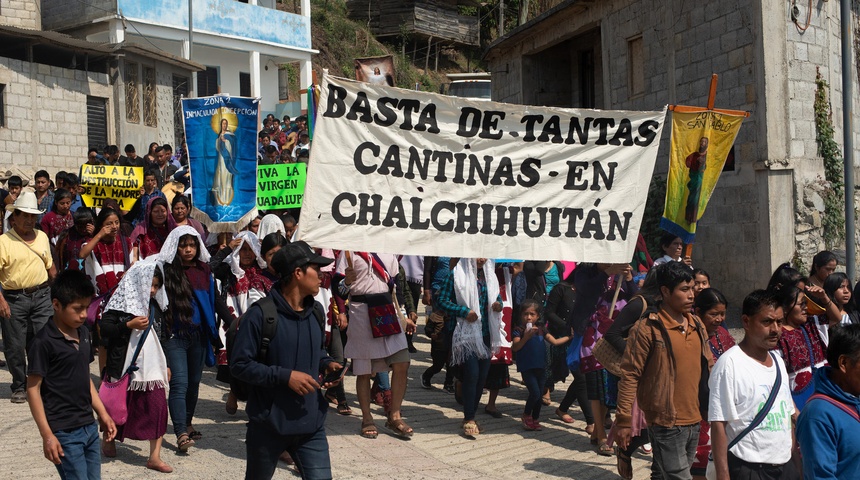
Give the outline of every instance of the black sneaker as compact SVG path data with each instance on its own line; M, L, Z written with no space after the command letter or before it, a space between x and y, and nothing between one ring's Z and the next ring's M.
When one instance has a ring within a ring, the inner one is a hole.
M428 378L426 375L422 374L421 377L421 384L422 388L427 389L431 389L432 387L431 382L431 378Z
M11 399L11 403L22 404L22 403L26 403L27 400L25 391L21 390L14 392L11 396L10 401Z
M455 394L455 389L453 385L448 384L443 386L443 391L448 394Z

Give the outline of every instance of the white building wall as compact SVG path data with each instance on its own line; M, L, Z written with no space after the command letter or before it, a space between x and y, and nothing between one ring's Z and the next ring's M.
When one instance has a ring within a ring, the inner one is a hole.
M13 167L32 173L43 168L53 175L59 170L75 170L85 161L88 147L87 134L86 100L88 95L112 99L112 91L107 75L26 62L0 57L0 84L4 84L6 126L0 129L0 165ZM107 122L109 141L115 141L113 122L110 117Z
M219 68L219 82L222 93L227 93L238 96L240 91L239 72L250 73L250 52L200 45L195 42L192 52L191 60L206 66ZM275 112L275 107L279 103L277 65L271 56L261 55L259 74L261 79L261 112L263 116ZM178 42L150 37L146 39L137 36L130 30L126 30L126 37L127 41L145 45L154 46L176 56L182 56L182 43ZM87 40L95 42L109 42L108 32L101 32L87 36ZM231 40L225 40L228 44Z

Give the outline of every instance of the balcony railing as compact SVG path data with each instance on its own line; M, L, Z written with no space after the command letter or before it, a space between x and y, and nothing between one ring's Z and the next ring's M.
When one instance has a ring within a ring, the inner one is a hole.
M311 34L309 17L244 3L233 0L192 0L193 32L203 33L305 49L311 49ZM117 0L118 11L128 20L186 30L188 29L188 0Z

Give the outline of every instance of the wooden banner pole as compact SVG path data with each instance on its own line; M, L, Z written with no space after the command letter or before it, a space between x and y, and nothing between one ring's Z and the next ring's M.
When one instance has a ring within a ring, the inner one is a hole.
M708 110L713 110L715 105L715 99L717 87L718 75L713 73L712 76L710 85L709 96L707 106Z

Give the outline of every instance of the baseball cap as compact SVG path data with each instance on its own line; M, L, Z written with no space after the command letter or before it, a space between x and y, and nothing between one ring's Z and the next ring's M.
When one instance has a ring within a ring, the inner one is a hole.
M297 268L303 267L308 264L314 264L322 266L328 265L332 263L333 259L318 255L305 241L298 241L289 244L281 248L274 256L271 261L272 266L279 275L283 276L292 272Z

